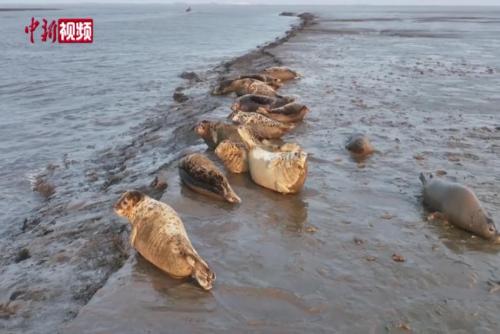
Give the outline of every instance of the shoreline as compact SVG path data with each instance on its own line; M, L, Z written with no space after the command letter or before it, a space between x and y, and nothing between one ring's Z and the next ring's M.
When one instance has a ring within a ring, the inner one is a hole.
M103 287L111 276L126 264L132 252L128 242L128 226L110 213L111 204L123 190L136 187L157 198L163 193L149 184L157 176L161 176L167 168L177 161L198 139L190 129L197 119L222 106L224 99L210 95L212 88L223 76L283 64L268 51L284 43L314 21L312 14L300 14L298 24L292 24L285 34L240 56L224 61L203 73L200 80L185 80L183 85L174 90L187 93L188 99L180 104L173 101L167 107L167 111L145 119L143 123L131 130L131 141L127 144L97 152L95 160L84 167L90 190L79 198L64 198L64 194L57 194L34 210L24 221L18 233L12 229L4 233L14 240L4 250L1 264L8 267L10 281L14 282L7 291L6 299L0 300L0 314L11 326L7 329L41 333L48 332L72 321L99 289ZM72 176L71 161L64 161L64 167L51 165L38 177L48 184L58 184ZM162 147L162 164L156 165L156 149ZM71 193L78 194L79 186L73 184ZM54 279L53 272L59 272L58 283ZM45 319L43 325L39 321L40 317ZM31 314L38 314L32 321Z

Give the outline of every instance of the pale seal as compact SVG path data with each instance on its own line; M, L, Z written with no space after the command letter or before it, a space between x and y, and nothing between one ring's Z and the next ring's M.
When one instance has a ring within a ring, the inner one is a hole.
M298 78L300 75L296 72L286 67L271 67L266 69L262 72L262 73L280 80L284 82Z
M253 181L257 184L268 189L284 194L293 194L299 192L302 188L305 182L307 175L307 154L297 144L287 145L285 151L275 151L268 150L262 147L247 128L239 126L238 130L248 150L248 165L250 174Z
M466 186L434 177L432 173L420 173L420 179L423 184L423 202L425 206L431 210L437 211L444 215L447 220L452 224L462 229L470 232L489 240L493 240L496 243L500 243L500 236L491 217L485 211L473 191Z
M276 139L281 138L285 134L291 130L294 129L295 125L274 120L270 118L259 113L251 112L241 112L237 111L230 113L229 118L235 123L244 125L250 128L252 132L256 136L261 139Z
M114 206L115 212L120 216L128 218L131 225L130 243L144 258L163 271L175 278L182 278L193 277L203 289L210 290L216 278L215 274L198 254L191 243L181 220L177 214L169 205L153 199L138 191L125 192Z
M193 190L202 194L219 198L231 203L239 203L242 201L239 197L233 190L224 174L217 168L213 162L203 155L198 153L188 155L181 160L179 164L179 174L181 179L184 184Z

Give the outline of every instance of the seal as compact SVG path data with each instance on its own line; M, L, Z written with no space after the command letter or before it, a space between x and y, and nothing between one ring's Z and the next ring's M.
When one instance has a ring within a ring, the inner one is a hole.
M305 105L298 103L293 102L285 105L281 107L271 109L263 108L258 108L256 112L266 116L277 121L288 123L294 123L302 121L309 110Z
M437 178L431 173L420 173L420 179L423 185L423 203L428 209L440 212L452 224L462 229L477 235L485 239L494 241L496 243L500 243L500 236L492 219L486 212L481 205L477 197L472 190L465 186L457 183L451 182Z
M239 124L245 125L250 128L252 133L260 139L277 139L282 137L286 133L293 129L296 126L293 124L289 124L274 120L259 113L251 112L241 112L237 111L232 113L228 116L234 123ZM241 133L239 130L238 132L241 138Z
M224 140L216 147L215 153L219 159L223 162L224 166L232 173L243 173L248 171L248 162L247 151L245 145L241 142L235 142L228 140Z
M214 122L206 120L203 120L194 127L194 131L203 139L210 149L215 149L223 140L228 139L235 142L241 142L241 139L239 135L237 130L237 126L233 124L228 124L221 122Z
M306 180L308 167L307 162L307 153L302 150L298 144L286 145L286 150L273 152L264 148L260 144L248 129L244 127L239 127L238 130L248 150L248 165L251 178L257 184L268 189L284 194L293 194L299 192L302 188Z
M267 75L280 80L283 82L289 81L298 78L300 75L296 72L286 67L276 66L278 67L272 67L265 69L262 73L265 75Z
M247 78L243 79L231 80L224 80L220 82L219 86L214 89L212 93L214 95L225 95L234 92L238 96L249 94L255 94L269 96L276 96L278 95L275 89L269 85L259 80Z
M265 108L269 110L281 107L287 104L295 101L295 98L286 96L272 97L252 94L248 94L237 98L235 102L231 105L231 110L235 111L250 112L256 112L260 108Z
M216 278L215 274L198 254L191 243L181 220L177 214L169 205L153 199L138 191L126 191L114 205L114 210L119 216L127 218L131 225L130 243L143 257L154 265L174 278L180 279L189 277L193 277L203 289L210 290Z
M344 147L349 151L356 157L364 157L369 155L374 152L374 148L367 136L359 133L355 133L349 137Z
M216 167L214 163L205 156L201 154L196 153L188 155L181 160L179 164L179 174L181 179L184 184L193 190L202 194L218 198L223 199L230 203L239 203L242 201L233 190L223 173Z
M267 84L273 88L275 89L279 89L283 84L280 79L275 78L264 74L248 74L246 75L242 75L237 79L253 79L261 81Z

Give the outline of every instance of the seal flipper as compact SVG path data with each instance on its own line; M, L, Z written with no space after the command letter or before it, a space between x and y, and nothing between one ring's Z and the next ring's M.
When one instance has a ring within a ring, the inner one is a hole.
M211 289L216 278L215 274L208 266L198 255L191 252L190 254L186 254L188 263L193 267L193 271L192 276L198 283L203 289L207 290Z

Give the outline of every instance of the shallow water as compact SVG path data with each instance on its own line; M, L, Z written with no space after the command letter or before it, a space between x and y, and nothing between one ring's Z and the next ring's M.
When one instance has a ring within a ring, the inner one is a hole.
M227 115L232 98L206 97L213 75L188 91L193 101L179 108L163 109L161 100L171 95L171 90L158 89L150 99L161 105L136 115L147 122L108 140L123 140L124 146L92 153L90 161L70 163L53 177L67 191L51 199L43 217L58 216L54 225L41 223L32 233L42 233L42 227L56 229L45 242L58 246L8 269L9 284L5 290L11 293L15 284L10 281L23 270L40 270L37 262L63 253L70 258L68 267L73 276L60 272L61 265L51 267L63 284L71 287L76 278L84 282L76 259L89 257L85 242L57 245L65 226L90 230L77 236L83 239L100 225L126 226L107 209L123 190L148 184L157 171L164 174L170 186L160 198L178 210L197 249L218 275L214 289L208 294L189 282L171 280L134 253L65 328L65 333L160 332L170 329L183 333L213 332L318 333L367 333L404 332L407 326L416 332L491 333L499 329L500 294L489 292L488 281L500 281L499 248L439 222L427 222L420 198L419 171L445 170L448 176L472 187L495 220L500 224L499 174L500 158L500 91L500 11L492 9L408 8L296 7L297 11L309 10L321 16L318 22L271 51L289 66L302 73L303 78L282 88L282 94L295 94L312 109L307 119L284 139L300 143L310 154L309 176L302 194L282 196L256 186L244 175L229 175L230 182L243 201L238 207L215 201L184 189L179 183L175 162L186 151L204 151L206 147L189 129L202 118L221 119ZM355 131L368 133L378 152L362 163L356 162L342 149L346 138ZM265 57L233 66L241 71L250 66L261 67L273 61ZM56 310L68 300L42 292ZM53 277L43 271L34 286L41 288ZM403 255L405 262L393 262L393 254ZM82 272L91 277L97 269ZM94 169L97 181L88 177Z
M94 297L67 329L68 333L87 333L157 331L172 328L181 333L213 332L318 333L375 333L415 331L421 333L494 333L500 328L500 294L489 292L489 281L500 281L499 247L442 223L426 221L427 212L422 208L418 175L422 171L445 170L448 177L471 186L496 221L500 225L500 118L498 109L500 95L500 13L499 9L418 8L357 8L334 7L310 10L320 15L319 22L271 51L287 65L302 73L303 78L282 88L282 93L298 95L312 109L307 118L286 140L298 142L311 154L308 179L304 191L296 196L282 196L255 186L246 176L230 175L229 180L244 202L235 207L205 198L180 186L175 165L168 168L166 173L170 186L161 199L175 208L183 219L195 246L218 274L214 290L207 294L188 282L171 280L137 256L131 258ZM352 132L366 132L379 152L363 162L355 162L342 147ZM214 119L225 117L230 109L219 107L208 116ZM190 150L204 151L204 146L198 139ZM404 256L405 262L394 262L393 254ZM221 98L228 107L232 98Z
M185 6L131 5L130 6L61 6L61 10L0 12L0 26L5 37L0 42L0 96L2 101L0 116L0 159L2 163L0 175L0 211L4 216L0 225L0 233L40 203L39 196L31 194L32 180L50 164L57 164L64 160L83 162L94 158L95 152L129 140L126 132L149 117L168 112L167 106L172 102L171 96L175 87L185 83L177 76L184 70L206 70L226 58L238 55L283 33L296 18L278 17L279 9L254 8L248 11L236 6L198 6L192 13L184 13ZM50 20L62 17L92 17L95 22L95 42L91 45L65 45L42 43L38 38L32 46L23 30L33 16L41 22L42 18ZM250 25L252 34L248 33Z

